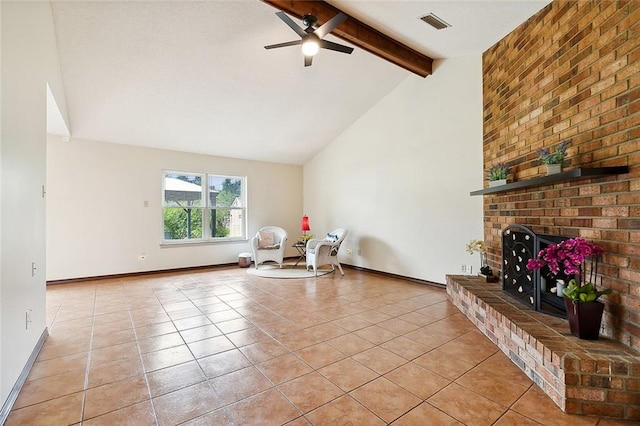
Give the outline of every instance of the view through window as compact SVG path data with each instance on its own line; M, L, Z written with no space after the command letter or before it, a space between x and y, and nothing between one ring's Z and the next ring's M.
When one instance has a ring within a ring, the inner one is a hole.
M163 176L163 217L164 227L163 241L170 241L241 239L246 239L246 210L245 177L227 176L204 173L174 172L164 171Z

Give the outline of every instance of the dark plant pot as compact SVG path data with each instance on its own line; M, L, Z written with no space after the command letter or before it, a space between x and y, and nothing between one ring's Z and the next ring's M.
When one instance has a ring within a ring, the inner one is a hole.
M567 315L567 318L569 322L571 334L581 339L588 340L598 340L604 308L604 304L598 301L590 302L576 302L566 297L564 298Z
M481 273L479 273L478 276L484 280L486 282L498 282L498 276L490 275L485 275Z

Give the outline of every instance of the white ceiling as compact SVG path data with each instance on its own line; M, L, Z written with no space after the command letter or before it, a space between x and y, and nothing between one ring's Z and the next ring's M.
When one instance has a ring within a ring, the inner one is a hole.
M52 4L72 137L77 138L283 163L303 164L412 73L404 70L358 48L350 55L323 50L316 56L312 67L305 68L299 48L291 47L266 51L263 45L295 40L298 36L275 16L276 9L257 0L197 1L56 1ZM435 1L362 0L358 1L330 1L333 5L423 53L438 58L480 54L545 5L549 0L521 1ZM431 11L454 26L438 32L418 19ZM344 44L349 43L327 36L331 40Z

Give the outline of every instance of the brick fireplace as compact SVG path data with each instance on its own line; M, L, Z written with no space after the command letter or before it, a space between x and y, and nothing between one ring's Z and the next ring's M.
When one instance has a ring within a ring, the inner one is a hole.
M484 238L488 248L487 260L496 271L502 268L502 230L510 225L519 224L526 226L536 234L587 238L606 249L598 270L604 286L615 291L605 298L604 335L635 349L640 349L640 1L559 1L555 0L483 54L484 141L483 146L484 170L497 162L505 162L510 168L509 181L518 182L536 179L546 174L536 152L537 147L554 148L560 141L569 140L568 156L563 165L565 169L628 166L628 173L549 183L482 195L484 208ZM633 397L640 401L640 386L633 389Z
M571 337L565 320L533 310L502 292L501 284L483 283L476 277L449 276L447 290L455 305L566 412L640 420L640 280L640 2L636 1L554 1L483 53L483 161L485 170L499 161L510 167L509 181L517 183L500 192L473 194L483 196L484 239L488 249L487 258L494 270L502 270L503 248L502 231L510 225L522 224L536 234L586 238L605 249L598 271L602 286L615 291L604 299L606 305L602 333L606 338L592 343ZM552 148L565 139L569 144L564 170L628 166L627 170L607 176L586 176L576 180L544 181L537 185L519 184L525 181L538 181L546 172L535 150L539 148Z

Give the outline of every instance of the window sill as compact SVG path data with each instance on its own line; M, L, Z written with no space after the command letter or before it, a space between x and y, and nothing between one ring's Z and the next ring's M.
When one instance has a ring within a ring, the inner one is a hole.
M210 240L191 240L163 241L160 245L161 248L191 247L196 246L203 246L225 244L247 243L249 240L245 238L232 239L228 239Z

